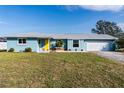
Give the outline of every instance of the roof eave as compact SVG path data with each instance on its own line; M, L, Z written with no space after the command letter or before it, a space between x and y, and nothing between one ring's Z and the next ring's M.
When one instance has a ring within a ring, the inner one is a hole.
M7 36L4 38L53 38L51 37L36 37L24 36L16 36L18 37L14 36Z

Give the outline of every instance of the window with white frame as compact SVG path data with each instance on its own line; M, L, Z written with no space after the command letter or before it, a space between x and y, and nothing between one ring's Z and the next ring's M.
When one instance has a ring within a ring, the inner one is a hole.
M26 39L25 38L22 38L18 39L18 44L24 45L25 43L26 45Z
M73 40L73 47L79 47L79 40Z

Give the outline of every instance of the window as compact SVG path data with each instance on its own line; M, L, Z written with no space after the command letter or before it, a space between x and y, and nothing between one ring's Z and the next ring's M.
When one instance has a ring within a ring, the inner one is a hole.
M26 44L26 39L18 39L18 44Z
M73 47L79 47L79 40L73 40Z

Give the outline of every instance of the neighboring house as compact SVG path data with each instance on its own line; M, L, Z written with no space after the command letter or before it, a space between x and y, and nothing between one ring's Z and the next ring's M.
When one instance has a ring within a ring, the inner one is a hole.
M109 35L101 34L57 34L51 35L35 34L20 34L22 35L7 36L7 50L11 49L9 48L14 48L16 52L20 52L25 50L24 49L28 47L33 48L31 49L35 52L49 52L50 50L51 49L56 47L56 41L59 40L63 40L64 44L62 47L63 47L65 51L110 51L114 50L115 46L115 40L118 39L114 37Z
M0 50L7 50L7 47L6 38L0 37Z

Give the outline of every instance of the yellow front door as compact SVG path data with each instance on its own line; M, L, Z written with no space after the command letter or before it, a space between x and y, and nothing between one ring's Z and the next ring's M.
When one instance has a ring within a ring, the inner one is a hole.
M50 47L49 40L50 39L45 39L45 48L44 46L45 49L43 50L48 51L49 49L49 45Z

